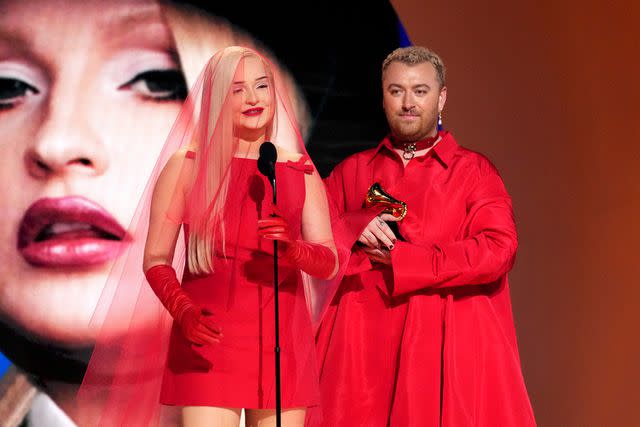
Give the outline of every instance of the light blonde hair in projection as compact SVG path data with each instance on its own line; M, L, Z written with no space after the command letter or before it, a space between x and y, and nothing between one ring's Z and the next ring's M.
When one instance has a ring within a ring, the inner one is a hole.
M256 57L262 60L267 75L272 98L272 104L277 111L276 103L274 79L270 65L263 57L251 49L233 46L223 49L218 62L208 62L204 81L200 106L200 118L193 145L197 153L196 164L193 176L196 177L192 192L187 198L188 201L197 200L187 206L190 228L187 250L188 270L195 274L205 274L213 272L213 256L218 240L223 254L226 254L225 239L224 208L229 189L229 171L232 159L238 150L238 139L233 130L233 114L229 110L229 98L234 77L238 68L242 66L242 60L248 57ZM274 132L277 112L275 113L266 129L265 138L269 140ZM194 206L207 207L203 209L188 210Z

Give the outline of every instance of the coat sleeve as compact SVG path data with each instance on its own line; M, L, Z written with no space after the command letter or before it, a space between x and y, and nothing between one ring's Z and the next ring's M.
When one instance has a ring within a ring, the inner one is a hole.
M489 172L479 178L473 186L467 199L467 214L463 225L463 240L435 242L420 246L405 242L398 242L391 254L393 273L393 286L389 291L395 296L427 288L436 288L486 284L496 281L510 270L514 262L517 245L517 237L511 200L497 171L492 168Z
M354 245L362 232L372 219L380 213L382 209L377 207L349 209L350 201L359 196L353 193L355 181L348 173L349 169L344 162L339 165L333 171L325 180L332 219L332 227L336 246L350 253L345 275L350 275L371 269L371 263L366 255Z

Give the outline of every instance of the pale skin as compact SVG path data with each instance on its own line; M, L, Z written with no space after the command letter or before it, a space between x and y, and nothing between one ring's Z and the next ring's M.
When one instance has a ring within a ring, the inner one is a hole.
M275 107L272 98L271 82L267 75L263 62L257 57L249 56L244 59L242 76L235 75L231 89L232 95L230 106L234 112L234 126L239 142L238 157L257 157L260 144L265 141L267 129L273 120ZM151 218L144 259L144 266L145 271L155 265L171 263L181 225L167 220L154 220L154 216L164 216L172 203L177 203L175 198L188 193L188 181L179 179L182 174L190 175L188 168L193 167L193 162L185 161L185 150L180 150L172 156L160 176L155 188L151 208ZM199 406L183 407L182 416L184 427L207 427L238 426L241 412L240 408L230 408ZM330 230L327 207L325 202L326 215L317 215L318 204L315 200L313 204L305 202L302 212L302 235L306 241L320 241L326 238L320 230ZM268 409L245 409L247 426L258 426L263 427L275 425L275 411ZM305 416L305 408L287 408L282 410L283 426L303 426ZM301 157L299 153L290 153L278 146L278 161L297 160ZM307 194L311 194L312 186L322 184L317 174L305 175ZM224 337L211 329L211 341L224 345ZM261 115L242 115L244 110L263 108Z
M197 407L183 407L183 420L184 426L195 427L238 427L241 415L241 409L235 408ZM276 418L274 410L265 410L254 409L250 410L245 410L245 427L269 427L276 426ZM301 408L283 410L282 415L282 426L303 426L305 417L305 410Z
M400 62L391 62L383 74L382 86L383 90L383 107L394 139L403 142L413 142L437 135L437 123L438 115L443 111L447 96L447 88L438 81L436 69L432 64L428 62L410 66ZM396 237L385 221L399 221L390 214L381 214L373 219L367 226L357 241L363 245L363 250L371 261L384 264L391 265L391 258L390 251L393 249ZM413 160L404 159L402 155L403 150L399 148L394 149L405 167ZM432 148L416 151L415 157L423 156L430 151Z

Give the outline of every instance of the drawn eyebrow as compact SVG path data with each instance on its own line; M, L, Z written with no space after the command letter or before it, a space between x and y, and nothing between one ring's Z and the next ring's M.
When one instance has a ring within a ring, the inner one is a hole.
M267 76L263 76L258 78L254 81L259 81L265 79L267 79ZM234 81L233 84L242 84L247 83L244 81Z
M153 4L140 4L135 6L105 12L99 19L99 23L96 27L97 32L103 39L102 43L107 47L136 44L149 44L164 50L173 49L173 37L165 23L160 8Z
M26 36L19 32L6 32L0 29L0 40L15 49L16 48L22 53L29 52L33 51L33 45L29 39Z

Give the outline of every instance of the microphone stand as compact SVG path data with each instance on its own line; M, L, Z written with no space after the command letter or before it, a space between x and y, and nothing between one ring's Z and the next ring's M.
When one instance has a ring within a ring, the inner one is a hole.
M274 264L274 301L275 323L275 353L276 397L276 423L277 427L281 427L281 376L280 353L279 320L279 298L278 291L279 287L278 270L278 240L273 240ZM271 178L271 183L273 191L273 204L275 205L277 201L276 185L275 170Z
M275 345L274 349L275 355L276 409L276 423L277 427L281 427L281 373L279 321L279 313L278 258L278 240L273 240L274 264L274 309ZM258 168L261 174L268 178L273 190L272 197L272 201L275 206L277 202L275 165L277 161L277 149L270 141L264 141L260 147L260 156L258 160Z

